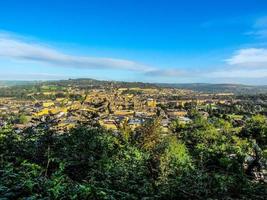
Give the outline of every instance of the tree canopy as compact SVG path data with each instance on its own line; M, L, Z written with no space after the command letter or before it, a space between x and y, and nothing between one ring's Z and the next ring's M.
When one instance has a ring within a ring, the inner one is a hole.
M81 125L63 134L59 134L42 126L26 129L23 133L18 133L7 127L0 129L0 199L265 199L267 195L267 187L265 182L257 179L246 171L249 167L254 172L260 172L266 163L264 156L266 149L266 116L256 115L246 121L243 129L236 129L229 120L214 118L209 120L197 115L192 122L185 124L178 121L173 122L171 130L167 133L162 130L158 119L153 120L133 131L125 124L120 128L118 133L111 132L97 125ZM249 161L248 156L254 163Z

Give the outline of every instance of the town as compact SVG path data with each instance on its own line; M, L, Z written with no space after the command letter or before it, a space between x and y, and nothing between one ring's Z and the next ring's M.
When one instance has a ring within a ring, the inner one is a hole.
M231 107L238 108L248 100L239 99L232 93L210 93L198 92L186 89L154 87L150 86L142 87L122 87L126 85L109 82L102 85L93 81L87 81L89 85L81 85L81 81L78 80L79 85L73 81L67 84L60 85L60 83L47 83L38 85L38 91L34 92L32 88L20 86L24 93L24 97L18 97L14 93L14 97L3 94L0 100L0 126L5 126L9 123L19 132L26 128L34 127L43 122L48 118L56 123L50 124L50 128L60 133L75 127L80 123L84 123L90 119L104 127L115 131L126 122L133 130L137 127L141 126L145 121L159 117L163 128L167 131L172 121L178 120L182 123L187 123L191 121L192 110L196 111L201 115L206 118L217 113L231 118L237 123L242 125L242 120L246 115L240 115L240 112L233 113ZM266 112L266 102L254 102L254 107L260 112Z
M9 0L0 2L0 200L181 200L267 200L267 5L267 0L245 0L225 1L203 0L155 0L135 1L115 0L110 1L58 0L29 1Z
M217 184L223 184L227 191L219 189L220 193L226 196L234 196L233 187L239 187L252 188L252 193L247 189L243 192L238 192L238 196L243 196L247 199L253 199L259 192L264 199L266 192L267 175L266 148L267 95L259 88L253 88L253 94L244 91L240 85L210 85L206 88L186 88L167 85L133 82L101 81L90 79L69 79L71 80L33 82L2 86L0 90L0 133L1 165L3 169L0 177L4 184L0 195L12 199L30 194L38 198L49 196L53 199L59 199L66 196L65 190L75 199L88 199L88 194L94 199L104 199L102 194L117 199L124 199L125 194L130 195L135 199L140 195L151 195L153 200L155 195L160 195L160 200L168 196L164 188L186 186L186 193L176 193L177 197L193 199L191 193L202 196L200 199L212 196L216 197ZM148 185L157 185L158 190L146 193ZM104 193L99 193L89 190L92 186ZM132 190L128 187L141 187L141 191ZM57 174L60 179L67 177L61 183L57 183ZM111 190L106 192L106 188L102 189L103 182ZM193 189L196 183L198 188L206 187L200 191ZM167 185L166 180L173 180L172 185ZM209 185L203 186L203 177ZM232 181L226 180L230 172ZM239 90L232 90L228 90L233 87ZM24 192L20 194L20 187ZM115 180L115 184L109 184Z

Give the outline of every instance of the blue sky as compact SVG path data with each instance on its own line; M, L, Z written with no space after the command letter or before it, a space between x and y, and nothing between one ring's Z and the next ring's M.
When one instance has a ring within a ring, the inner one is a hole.
M206 0L94 0L87 1L83 0L23 0L0 1L0 80L42 80L61 79L86 77L99 79L133 81L156 82L186 82L236 83L255 84L267 84L267 0L226 0L222 1Z

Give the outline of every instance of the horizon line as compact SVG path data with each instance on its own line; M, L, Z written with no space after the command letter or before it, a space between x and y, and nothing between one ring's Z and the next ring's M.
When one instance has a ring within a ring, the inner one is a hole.
M0 82L16 81L27 82L42 82L59 81L76 80L83 79L101 81L116 82L135 83L155 84L165 84L169 85L176 84L201 84L220 85L234 85L253 86L267 86L267 84L248 84L240 83L222 82L218 83L206 82L152 82L136 81L132 81L114 80L102 79L88 78L84 78L80 77L82 78L75 78L57 79L34 79L30 80L26 79L0 79Z

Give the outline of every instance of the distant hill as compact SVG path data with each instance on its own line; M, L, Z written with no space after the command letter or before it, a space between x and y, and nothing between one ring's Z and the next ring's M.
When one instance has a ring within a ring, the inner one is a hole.
M160 87L172 88L176 88L187 89L199 92L216 93L223 92L227 92L238 94L252 94L263 93L267 93L267 86L255 86L239 84L216 84L202 83L198 83L174 84L158 83L160 84L155 84Z
M53 85L63 86L73 85L77 86L81 88L86 88L92 86L99 88L112 86L118 88L124 87L129 88L137 87L144 88L160 88L158 87L167 88L176 88L192 90L197 92L214 93L223 93L246 94L252 94L267 93L267 86L255 86L239 84L220 84L198 83L154 83L132 82L114 81L110 81L98 80L86 78L82 78L80 79L73 79L53 81L0 81L0 87L18 86L29 85L39 84L44 85L48 85L52 84Z
M82 78L80 79L72 79L56 81L52 81L41 83L44 84L53 84L61 86L71 85L75 85L81 87L81 88L90 86L99 87L112 86L118 88L124 87L129 88L137 87L142 88L154 88L159 87L154 84L149 83L137 82L132 82L114 81L110 81L91 79Z
M0 80L0 87L7 87L11 86L24 85L30 85L38 83L38 81L18 81L14 80L13 82L13 80L3 81Z
M63 86L66 85L72 84L73 85L77 85L81 87L85 87L90 85L99 86L111 86L119 88L122 87L130 88L134 87L147 88L161 88L159 87L168 88L175 88L186 89L195 91L199 92L212 93L225 93L246 94L267 93L267 86L254 86L238 84L220 84L198 83L185 83L179 84L173 83L175 84L159 83L152 83L134 82L112 81L106 81L91 79L70 79L68 80L63 80L59 81L49 82L47 83L51 83Z

